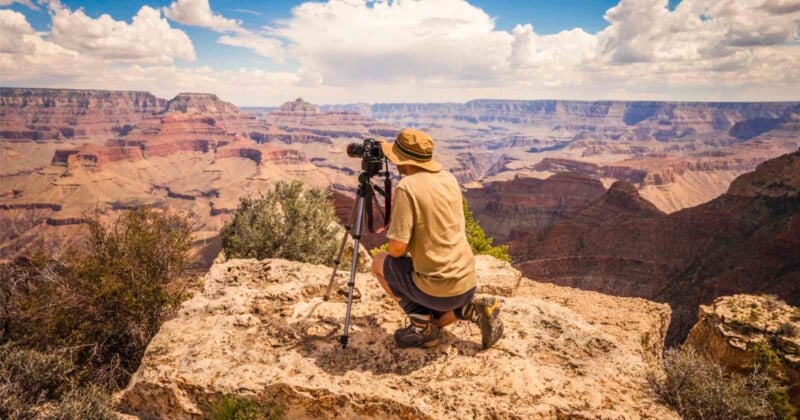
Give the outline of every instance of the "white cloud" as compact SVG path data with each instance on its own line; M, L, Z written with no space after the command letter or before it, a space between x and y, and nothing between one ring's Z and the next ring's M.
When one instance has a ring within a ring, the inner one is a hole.
M31 51L35 50L35 44L25 38L36 33L28 23L24 15L20 13L10 10L0 10L0 32L3 36L0 39L0 53L22 54Z
M235 31L240 28L242 22L232 19L225 18L221 15L213 13L208 0L178 0L167 6L162 8L165 16L174 21L187 25L202 27L208 28L218 32Z
M192 42L186 33L178 29L170 27L166 19L162 18L158 10L146 6L142 7L129 23L114 20L111 16L104 14L95 19L86 15L82 9L72 11L56 2L50 4L52 16L51 40L65 48L98 58L133 63L162 64L172 63L176 60L194 61L196 57Z
M182 90L211 91L240 105L277 104L296 95L320 103L399 101L462 101L479 97L520 98L709 100L797 100L800 81L799 0L684 0L672 11L667 8L667 0L623 0L606 14L609 26L595 35L578 28L553 34L537 34L533 26L522 22L511 31L497 29L492 16L463 0L386 1L332 0L298 5L287 20L274 22L276 28L250 31L237 22L235 27L218 26L221 44L247 48L278 61L285 56L297 71L266 71L254 68L231 70L176 66L177 51L159 44L137 50L132 46L118 48L120 57L100 41L129 45L132 38L125 35L173 30L153 9L143 8L136 16L154 24L155 29L143 30L135 23L115 22L110 17L88 18L82 11L68 12L72 37L56 36L58 13L53 13L53 35L36 34L21 14L7 10L0 14L0 72L10 84L118 89L145 89L167 98ZM229 20L208 8L207 15Z
M260 16L261 14L260 12L252 10L246 9L234 9L234 11L245 14L248 14L256 16Z
M507 32L495 30L494 20L481 9L460 0L373 2L346 0L332 0L325 3L304 3L293 9L293 16L278 27L274 32L289 41L289 53L311 71L320 73L328 83L345 85L364 82L431 83L435 84L458 80L482 83L491 79L506 66L506 58L510 52L512 36Z
M252 51L261 56L274 59L277 62L284 62L284 53L283 44L276 39L262 36L247 31L243 31L235 35L223 35L218 39L218 43L226 45L251 49Z
M166 17L182 24L207 28L225 34L218 39L218 43L225 45L246 48L261 56L273 59L277 62L283 62L284 58L283 44L277 39L271 36L254 32L243 27L241 21L227 18L212 11L208 0L177 0L162 9ZM258 15L258 12L240 9L235 9L240 12Z
M32 86L34 81L46 83L56 80L71 82L81 73L94 74L104 68L95 61L82 57L79 53L64 48L52 42L46 40L39 34L35 32L22 14L9 10L0 10L0 43L0 74L2 78L3 84L19 81Z
M31 9L35 10L39 10L40 8L30 0L0 0L0 6L9 6L14 4L15 3L21 4Z

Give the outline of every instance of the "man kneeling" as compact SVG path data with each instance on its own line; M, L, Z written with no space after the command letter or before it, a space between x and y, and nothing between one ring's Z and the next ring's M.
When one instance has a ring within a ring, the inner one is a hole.
M474 257L466 238L461 190L454 176L441 168L441 164L433 160L434 141L424 132L411 129L403 129L394 143L382 143L383 152L403 176L395 191L391 220L387 236L389 240L389 252L381 252L373 259L373 272L381 285L389 295L397 299L409 318L408 326L396 331L394 337L399 348L435 346L438 342L441 328L459 319L474 322L480 326L483 348L488 348L498 341L503 333L503 325L499 317L499 301L494 298L473 300L477 283L474 265Z

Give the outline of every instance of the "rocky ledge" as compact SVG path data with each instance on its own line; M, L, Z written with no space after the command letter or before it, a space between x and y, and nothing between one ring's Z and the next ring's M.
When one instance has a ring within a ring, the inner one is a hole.
M392 332L403 324L403 315L368 274L358 274L350 346L342 351L337 341L344 312L345 273L340 273L336 297L328 302L322 300L329 275L329 268L281 260L232 260L214 265L204 279L203 289L183 305L177 317L165 323L148 348L139 370L117 400L120 411L145 418L198 419L208 415L211 406L228 393L264 399L282 407L287 418L379 417L384 418L634 418L638 417L677 418L674 412L656 402L642 375L647 369L658 369L670 312L668 306L639 299L615 297L529 281L508 264L479 255L477 265L482 292L502 296L506 335L494 348L482 352L478 328L463 322L447 329L439 346L428 350L398 350L392 342Z
M797 385L800 381L800 308L789 305L773 296L767 295L756 296L740 294L718 298L710 305L701 305L699 309L698 322L693 328L684 344L695 348L728 368L745 373L752 371L755 361L757 348L766 348L775 351L786 385L790 387L790 393L795 404L800 403L800 390Z

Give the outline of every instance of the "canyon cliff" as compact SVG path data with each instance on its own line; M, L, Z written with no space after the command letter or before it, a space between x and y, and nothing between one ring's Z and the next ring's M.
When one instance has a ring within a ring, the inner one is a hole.
M0 159L0 225L5 227L0 237L0 258L10 258L41 246L56 250L62 248L75 238L76 226L91 217L112 218L119 212L138 207L154 207L188 214L192 218L198 247L215 249L218 233L228 214L235 209L241 196L266 191L277 180L301 180L311 185L327 188L337 176L331 169L315 167L303 152L276 144L264 144L248 139L249 133L265 128L267 124L239 111L236 107L212 94L182 93L167 102L144 92L82 91L51 89L3 89L0 106L3 117L0 126L2 152ZM75 132L68 132L60 127L74 127ZM213 250L204 256L213 259Z
M622 418L645 417L667 419L678 418L674 412L657 402L644 377L646 371L659 368L669 313L668 306L633 298L621 298L529 281L506 263L478 255L479 293L501 297L506 336L492 349L481 351L478 329L463 322L447 328L442 341L433 349L397 349L392 341L391 331L402 326L403 313L369 274L358 274L349 348L342 350L337 339L344 312L344 272L338 277L339 289L330 302L321 300L329 278L330 268L274 259L217 261L202 281L202 290L183 304L176 318L166 322L150 343L140 367L125 390L116 396L119 411L146 418L188 419L205 417L224 394L264 400L281 409L287 418L339 418L368 417L417 419L483 417L506 418Z
M340 105L321 109L359 112L398 127L416 127L428 130L439 143L439 158L464 183L475 181L488 182L508 180L519 174L543 179L557 172L570 171L599 179L607 186L616 181L626 181L635 185L642 195L664 212L672 212L706 202L725 192L734 177L753 170L761 162L795 150L800 146L799 104L789 102L761 103L693 103L669 102L476 100L463 103Z
M559 172L544 180L537 178L518 175L511 181L492 182L477 188L468 188L464 194L474 215L489 236L498 241L506 241L509 237L521 235L566 218L575 212L587 206L605 193L605 189L600 181L587 176L568 172Z
M671 304L674 313L667 340L669 344L682 341L695 321L698 305L711 303L715 297L740 293L772 293L794 305L800 303L800 168L800 150L762 163L756 170L735 179L725 194L705 204L665 215L641 197L630 184L617 183L601 198L573 216L514 240L510 245L513 260L526 276L536 280L617 295L642 297Z

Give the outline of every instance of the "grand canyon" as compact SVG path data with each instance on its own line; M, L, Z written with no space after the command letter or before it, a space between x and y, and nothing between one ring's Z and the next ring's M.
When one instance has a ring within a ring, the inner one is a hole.
M344 154L346 144L370 137L391 140L402 127L417 127L429 131L437 141L437 157L461 182L471 209L489 235L499 242L511 241L518 263L532 277L628 295L651 297L664 281L651 279L646 270L626 280L635 287L598 286L585 276L534 269L530 254L547 255L548 244L530 240L565 225L604 226L616 220L645 230L649 222L639 219L678 220L725 198L732 181L766 161L797 150L800 145L800 103L727 103L534 101L478 100L465 103L313 105L299 98L275 108L239 108L209 93L182 93L169 100L144 92L3 88L0 92L0 178L0 223L4 227L0 255L6 259L37 246L68 242L76 227L94 214L107 216L142 205L191 213L198 243L209 248L208 256L213 260L215 236L241 196L258 194L274 181L296 179L312 185L329 187L335 192L341 217L345 219L361 162ZM678 247L687 258L697 256L699 243L688 236L647 238L644 245L656 247L648 259L659 267L675 264L658 251ZM627 243L643 252L641 245L621 236L602 237L595 242L578 234L588 249L599 252L605 244ZM626 210L607 210L609 199ZM626 263L604 263L624 272Z
M456 177L476 218L496 243L509 245L513 264L528 281L543 282L628 298L644 298L670 305L671 315L659 315L657 339L674 346L683 342L698 319L698 309L722 296L744 293L774 295L796 306L800 299L800 102L722 103L476 100L465 103L426 103L315 105L298 98L276 107L238 107L210 93L183 93L166 100L145 92L21 88L1 88L0 93L0 258L9 261L38 249L63 250L76 241L83 224L94 217L110 220L127 210L145 207L187 215L192 223L194 247L208 268L219 253L219 231L243 196L257 196L280 180L300 180L308 185L329 188L341 222L348 220L361 162L345 155L346 145L370 137L392 140L403 126L428 130L437 141L436 156ZM383 235L368 235L363 240L369 249L385 242ZM128 400L132 412L148 413L148 409Z
M166 1L0 0L0 419L196 420L365 419L797 419L800 414L800 89L800 0L596 0L592 1L364 0L170 0ZM387 156L356 153L356 147L374 141L396 142ZM451 174L424 174L430 154ZM377 171L378 160L388 166L373 178L374 203L364 170ZM367 230L353 227L361 198ZM384 192L394 187L394 210ZM411 224L411 235L392 235Z

